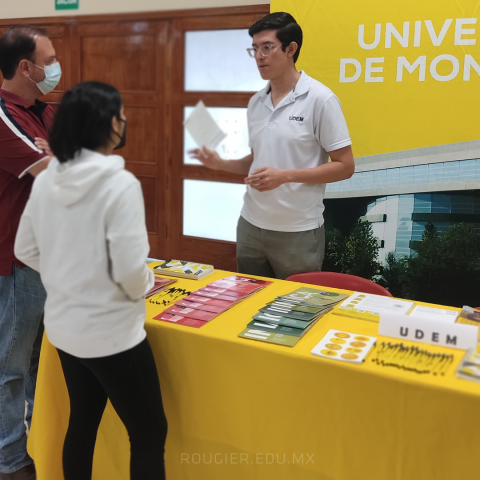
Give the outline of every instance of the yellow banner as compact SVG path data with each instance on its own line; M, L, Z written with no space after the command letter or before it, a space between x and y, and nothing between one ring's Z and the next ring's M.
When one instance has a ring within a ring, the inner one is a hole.
M480 23L477 18L480 2L476 0L439 1L429 0L407 0L396 2L376 0L360 2L354 0L334 2L314 0L271 0L271 11L285 11L291 13L304 30L304 41L297 67L331 88L341 101L352 139L355 156L359 157L476 140L480 139Z

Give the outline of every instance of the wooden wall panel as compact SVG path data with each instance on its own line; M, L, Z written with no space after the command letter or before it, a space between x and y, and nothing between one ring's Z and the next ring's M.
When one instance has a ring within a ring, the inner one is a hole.
M156 66L156 44L154 35L127 35L125 36L82 36L81 41L81 81L92 80L98 80L115 85L121 91L144 92L157 91Z
M126 104L124 110L127 120L127 143L125 147L118 151L130 165L134 163L156 165L160 158L159 143L159 134L160 132L158 118L158 106L135 106Z
M270 4L260 4L256 5L249 5L230 7L223 7L170 10L160 10L145 12L82 15L76 16L69 15L45 17L34 17L18 19L6 19L1 21L0 25L13 25L18 23L33 24L69 24L73 23L84 24L104 24L107 22L115 23L124 22L135 22L140 24L146 21L178 19L185 18L213 17L215 16L220 19L231 16L236 16L244 14L257 14L259 19L268 13L270 9ZM172 7L176 6L172 3Z
M159 209L164 210L165 202L165 191L163 181L165 168L164 161L164 118L165 104L164 94L166 33L169 23L165 21L110 22L106 21L101 24L89 22L78 25L73 33L74 41L78 48L78 54L73 68L80 81L97 80L112 84L120 91L127 119L127 145L116 152L126 159L126 167L141 181L145 202L145 210L147 227L151 249L150 256L163 257L165 249L164 220L158 217Z
M157 176L152 176L136 175L141 184L145 203L145 210L147 231L151 235L157 235L157 223L158 215L157 200Z
M62 34L58 36L49 36L56 53L56 58L60 65L64 65L65 51L65 45L63 31ZM53 91L53 93L59 93L63 94L65 90L65 76L62 71L62 76L58 85Z

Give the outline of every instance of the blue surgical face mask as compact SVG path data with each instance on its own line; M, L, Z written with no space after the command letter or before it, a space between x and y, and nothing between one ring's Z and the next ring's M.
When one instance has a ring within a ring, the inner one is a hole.
M39 83L35 82L31 79L30 80L35 83L38 88L44 95L49 93L55 89L59 82L62 74L61 67L58 62L48 65L44 67L40 67L32 62L31 63L35 66L45 71L45 79Z

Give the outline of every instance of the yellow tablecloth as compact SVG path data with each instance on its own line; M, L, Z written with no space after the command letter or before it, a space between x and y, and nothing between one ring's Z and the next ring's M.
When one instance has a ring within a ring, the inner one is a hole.
M152 320L163 308L149 303L146 327L155 356L169 425L166 453L167 479L172 480L429 480L452 480L478 477L478 453L477 442L480 423L480 384L455 379L454 370L465 352L428 346L431 351L454 353L455 361L445 377L422 375L376 365L368 359L363 365L351 365L312 356L310 352L330 328L376 336L379 324L328 314L292 348L243 339L236 337L259 308L276 296L290 292L301 285L283 281L276 282L199 329ZM42 349L33 422L28 444L29 451L36 463L39 480L62 480L61 453L69 415L68 396L56 350L46 340ZM94 463L94 480L128 480L129 446L125 429L109 404L103 418L98 437ZM178 280L177 286L193 290L231 273L218 271L200 281Z

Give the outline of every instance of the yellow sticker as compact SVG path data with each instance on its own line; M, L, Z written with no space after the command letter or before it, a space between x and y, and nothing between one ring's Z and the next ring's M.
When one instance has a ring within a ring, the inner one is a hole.
M358 336L354 337L354 339L362 342L367 342L371 339L369 337L363 336Z
M342 339L336 338L331 338L330 341L338 344L345 344L346 342L347 341Z
M330 350L322 350L321 353L326 356L332 356L332 357L337 355L337 352Z
M325 344L326 348L333 350L340 350L342 347L340 345L332 344Z
M340 356L343 358L349 360L353 360L359 358L358 355L349 353L347 353Z
M362 351L362 349L356 348L347 348L346 351L352 353L361 353Z
M356 347L362 348L366 346L366 344L362 342L356 341L350 343L351 346Z
M334 334L336 337L343 338L350 338L350 335L346 333L338 332Z

